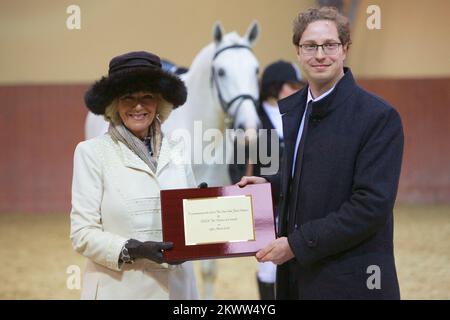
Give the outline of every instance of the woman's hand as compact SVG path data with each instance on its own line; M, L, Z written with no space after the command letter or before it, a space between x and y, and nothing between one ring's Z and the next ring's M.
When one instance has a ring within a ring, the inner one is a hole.
M162 251L166 250L170 250L173 246L173 242L159 242L151 241L141 242L137 240L132 239L128 241L126 246L130 255L132 259L140 259L142 258L151 260L159 264L164 263Z

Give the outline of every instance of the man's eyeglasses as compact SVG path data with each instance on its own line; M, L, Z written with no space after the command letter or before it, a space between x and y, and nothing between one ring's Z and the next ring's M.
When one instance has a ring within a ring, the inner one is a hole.
M119 98L120 103L127 107L132 108L139 104L142 106L149 106L153 104L157 101L155 96L151 94L146 94L144 95L139 97L131 95L126 95Z
M321 45L313 44L299 44L302 54L307 55L315 55L319 47L321 47L325 55L333 55L337 53L340 45L343 45L340 43L326 43Z

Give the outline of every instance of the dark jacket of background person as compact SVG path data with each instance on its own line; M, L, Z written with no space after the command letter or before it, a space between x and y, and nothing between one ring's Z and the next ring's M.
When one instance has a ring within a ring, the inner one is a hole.
M259 156L257 161L254 166L254 175L259 176L262 174L261 169L265 167L270 167L272 161L279 161L280 158L281 160L284 148L284 140L278 136L276 132L274 127L267 114L263 108L261 104L260 104L257 110L262 125L262 129L267 129L267 143L266 150L267 154L266 156L272 160L267 164L263 164ZM279 159L274 159L273 154L271 140L276 138L278 141L279 150L278 151ZM280 160L279 167L277 173L271 178L279 180L280 176L281 162ZM261 148L260 143L258 143L258 148ZM281 183L278 180L276 183L277 184ZM258 141L262 143L261 140Z
M277 60L266 67L262 75L260 82L260 101L256 108L257 113L261 123L258 134L258 138L256 146L256 155L250 153L250 148L247 143L245 150L245 163L238 163L237 158L237 142L234 140L234 160L233 164L229 165L229 171L230 177L233 183L237 182L245 175L267 175L276 173L279 178L280 161L284 147L283 138L280 138L270 117L263 106L264 102L277 110L279 109L275 102L291 94L305 86L305 82L302 79L299 71L294 64L283 60ZM278 153L271 149L273 146L278 146ZM268 170L260 170L264 168Z
M251 166L250 172L248 172L249 160L249 155L250 153L248 143L245 147L245 163L238 163L237 148L237 141L232 142L234 146L233 163L228 166L228 170L232 184L234 184L240 181L241 177L245 175L256 175L258 176L262 174L261 169L265 167L271 168L273 161L279 161L279 165L276 173L276 177L271 178L279 180L281 161L280 161L284 147L284 142L277 134L273 125L261 104L259 104L257 108L257 112L261 122L261 127L259 130L259 136L257 142L256 157L256 161L253 162ZM270 163L262 164L259 154L264 140L266 143L263 152L266 158L270 159ZM279 147L278 156L275 160L271 142L272 139L276 139ZM267 133L267 137L263 140L261 139L261 135ZM278 180L276 184L280 183Z

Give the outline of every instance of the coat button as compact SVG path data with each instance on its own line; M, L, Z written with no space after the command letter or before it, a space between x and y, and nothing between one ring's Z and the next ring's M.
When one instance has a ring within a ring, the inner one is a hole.
M315 242L314 240L308 240L307 245L308 243L308 247L314 247L316 243Z
M297 231L298 228L298 225L296 223L294 227Z

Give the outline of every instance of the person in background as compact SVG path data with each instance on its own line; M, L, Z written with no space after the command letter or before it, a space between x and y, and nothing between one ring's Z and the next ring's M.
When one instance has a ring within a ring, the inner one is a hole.
M197 299L198 295L192 263L188 262L172 265L163 262L163 251L172 249L173 243L162 241L160 190L165 189L195 187L193 172L189 164L179 163L174 159L183 159L185 151L182 144L168 139L161 133L161 125L169 116L172 110L185 102L187 94L185 85L178 77L161 69L160 57L148 52L131 52L115 57L110 61L108 75L96 82L85 94L85 103L92 113L104 116L109 123L108 133L80 143L75 149L72 189L72 203L70 236L74 249L88 259L83 279L81 299Z
M284 145L282 121L278 106L278 100L282 99L296 92L306 85L301 79L299 70L295 65L287 61L279 60L268 65L265 69L262 75L260 89L260 98L261 102L257 110L260 118L263 129L268 131L261 131L261 134L267 134L267 155L271 160L280 162L283 153ZM257 280L260 298L263 300L273 300L275 297L275 287L276 265L269 261L259 263L258 267ZM274 155L271 151L272 132L276 132L279 147L279 151L277 159L272 158ZM260 175L262 167L269 166L270 164L263 165L258 160L253 169L253 175ZM279 180L279 171L277 174Z

